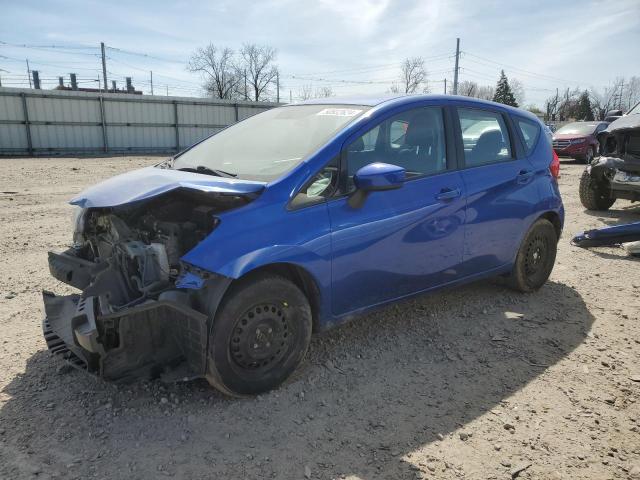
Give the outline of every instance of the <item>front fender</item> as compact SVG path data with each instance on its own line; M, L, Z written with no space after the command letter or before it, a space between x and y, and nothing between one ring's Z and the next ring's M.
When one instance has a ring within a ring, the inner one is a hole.
M608 180L607 173L612 174L615 170L619 168L623 162L619 159L610 157L601 157L597 160L596 160L587 166L586 170L591 177L598 181Z
M190 251L182 257L183 261L197 268L232 279L236 279L258 268L274 264L290 264L303 270L313 278L320 292L323 304L330 299L331 263L331 234L327 205L323 203L292 211L285 210L280 203L264 204L259 199L246 207L227 212L219 216L220 222L217 228ZM321 305L323 311L330 312Z
M313 251L306 248L295 245L274 245L249 252L223 265L222 265L214 272L228 277L236 279L251 271L271 264L282 263L292 264L298 266L307 270L316 271L316 275L312 274L317 280L318 270L322 270L322 265L326 260Z

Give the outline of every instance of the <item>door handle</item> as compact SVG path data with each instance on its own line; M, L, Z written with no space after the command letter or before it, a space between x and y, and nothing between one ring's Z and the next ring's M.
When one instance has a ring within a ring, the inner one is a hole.
M460 196L462 194L461 193L460 189L455 189L445 188L447 189L443 189L440 193L435 196L436 200L441 201L451 200Z
M523 183L527 183L532 176L534 175L534 171L525 170L521 170L517 176L517 182L522 184Z

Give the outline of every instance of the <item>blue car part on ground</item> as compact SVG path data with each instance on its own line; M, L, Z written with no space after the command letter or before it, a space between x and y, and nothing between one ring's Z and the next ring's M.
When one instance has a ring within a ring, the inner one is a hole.
M640 222L625 224L588 230L577 234L572 240L572 244L584 248L603 246L612 246L635 241L640 241Z
M503 274L520 290L530 291L542 285L550 273L565 215L557 184L558 164L540 120L525 111L465 97L423 95L382 98L324 99L269 110L226 129L159 165L120 175L87 189L71 201L78 209L73 246L65 252L48 254L52 276L83 291L81 295L56 296L46 291L44 331L49 347L86 369L111 379L155 375L166 366L187 360L192 376L203 376L222 391L232 394L258 393L279 384L303 358L311 331L326 329L379 306L420 293Z

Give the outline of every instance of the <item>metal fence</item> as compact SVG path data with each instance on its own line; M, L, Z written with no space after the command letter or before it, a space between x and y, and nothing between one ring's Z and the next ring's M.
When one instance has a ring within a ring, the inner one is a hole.
M0 87L0 155L60 155L83 154L161 153L178 151L231 124L277 105L265 102L236 102L216 99L156 96L70 91L22 89Z

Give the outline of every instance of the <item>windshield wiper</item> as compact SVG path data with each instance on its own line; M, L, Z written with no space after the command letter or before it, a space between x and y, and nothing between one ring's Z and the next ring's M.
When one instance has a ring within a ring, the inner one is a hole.
M212 169L208 167L202 165L195 167L188 167L180 168L177 170L210 175L222 177L233 178L237 177L237 174L217 169Z

